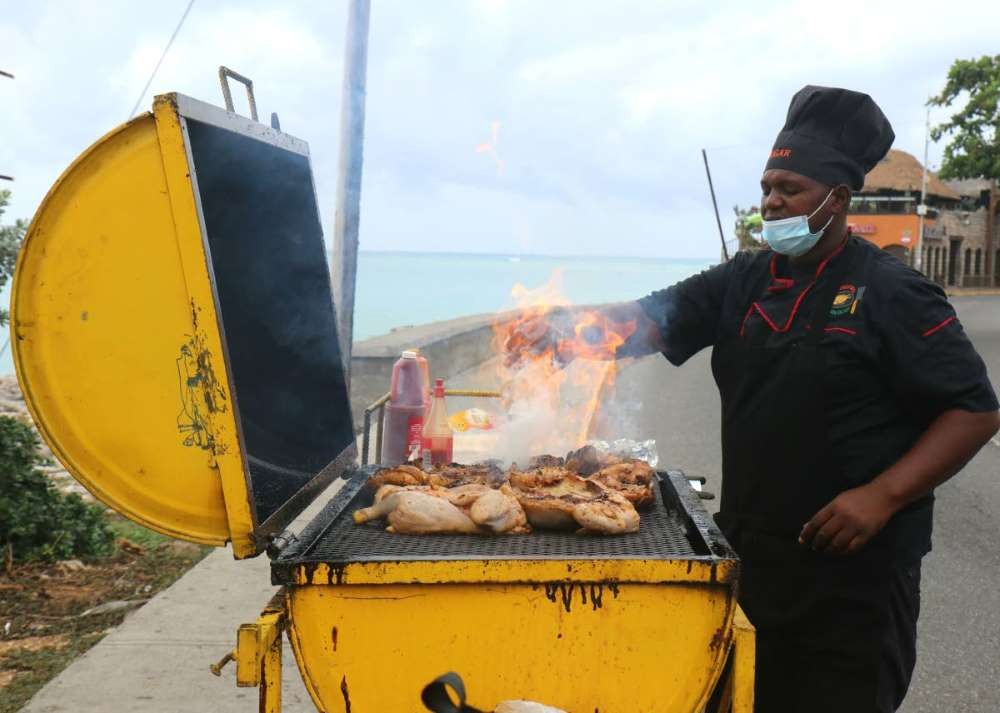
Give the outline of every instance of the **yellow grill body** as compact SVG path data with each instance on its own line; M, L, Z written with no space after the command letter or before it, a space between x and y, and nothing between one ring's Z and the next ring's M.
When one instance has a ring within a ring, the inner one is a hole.
M701 710L720 675L729 647L734 609L731 588L725 585L620 583L615 585L567 581L544 584L423 584L300 586L288 591L289 634L304 681L320 711L343 711L349 698L351 711L413 711L423 686L445 671L456 671L463 677L473 704L485 711L512 697L538 701L570 711L691 712ZM513 578L519 564L510 563Z

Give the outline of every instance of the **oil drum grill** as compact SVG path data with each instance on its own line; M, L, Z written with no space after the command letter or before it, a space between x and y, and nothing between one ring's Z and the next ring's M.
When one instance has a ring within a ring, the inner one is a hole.
M240 626L234 652L237 686L259 686L261 711L280 712L282 635L287 633L304 683L319 711L418 711L421 688L446 670L458 670L482 706L513 698L536 699L567 710L699 713L715 700L719 711L750 713L753 703L753 631L735 603L739 562L680 471L660 472L654 506L641 514L640 532L608 537L544 531L518 536L411 536L386 533L381 523L355 525L351 514L373 500L366 483L374 468L354 465L359 457L307 144L283 131L179 94L156 96L152 110L109 132L67 168L38 209L21 248L12 291L12 346L19 382L32 417L58 460L102 502L133 520L173 537L216 546L230 545L238 560L269 553L272 582L283 586L255 621ZM342 487L296 537L284 529L336 480ZM133 340L137 315L158 326Z

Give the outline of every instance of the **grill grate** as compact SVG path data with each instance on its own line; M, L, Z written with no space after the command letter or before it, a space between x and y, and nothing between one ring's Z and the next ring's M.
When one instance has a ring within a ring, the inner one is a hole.
M303 531L297 543L286 549L271 565L275 583L288 582L295 567L307 563L343 564L384 561L499 560L627 559L632 560L723 559L735 557L680 473L662 474L653 507L641 513L641 528L639 533L613 536L581 536L571 532L537 531L529 535L492 536L446 535L417 536L386 533L382 521L358 525L353 522L352 512L371 504L373 495L364 483L373 469L356 470L337 495Z

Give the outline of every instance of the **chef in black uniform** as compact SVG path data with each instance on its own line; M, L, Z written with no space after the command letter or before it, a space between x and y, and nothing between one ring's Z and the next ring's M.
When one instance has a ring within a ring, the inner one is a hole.
M956 474L999 429L998 405L984 366L940 287L872 244L849 233L846 219L852 193L889 149L895 136L887 119L868 95L844 89L808 86L796 93L761 177L763 236L771 249L742 252L729 261L634 302L613 305L602 310L611 324L635 323L636 330L618 353L622 357L661 352L677 366L705 347L712 346L712 370L721 395L723 472L719 525L742 559L739 601L757 630L756 709L759 713L881 713L897 710L907 690L915 661L921 558L930 550L934 488ZM563 361L574 358L573 341L559 338L574 316L566 310L523 325L508 336L508 360L514 363L525 350L555 349Z

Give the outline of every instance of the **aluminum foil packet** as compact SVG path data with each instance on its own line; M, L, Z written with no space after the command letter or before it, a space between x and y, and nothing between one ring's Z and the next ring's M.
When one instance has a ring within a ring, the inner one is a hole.
M611 442L599 440L588 441L588 445L593 446L597 451L623 457L644 460L653 468L657 467L659 459L655 440L638 441L630 439L618 439Z

